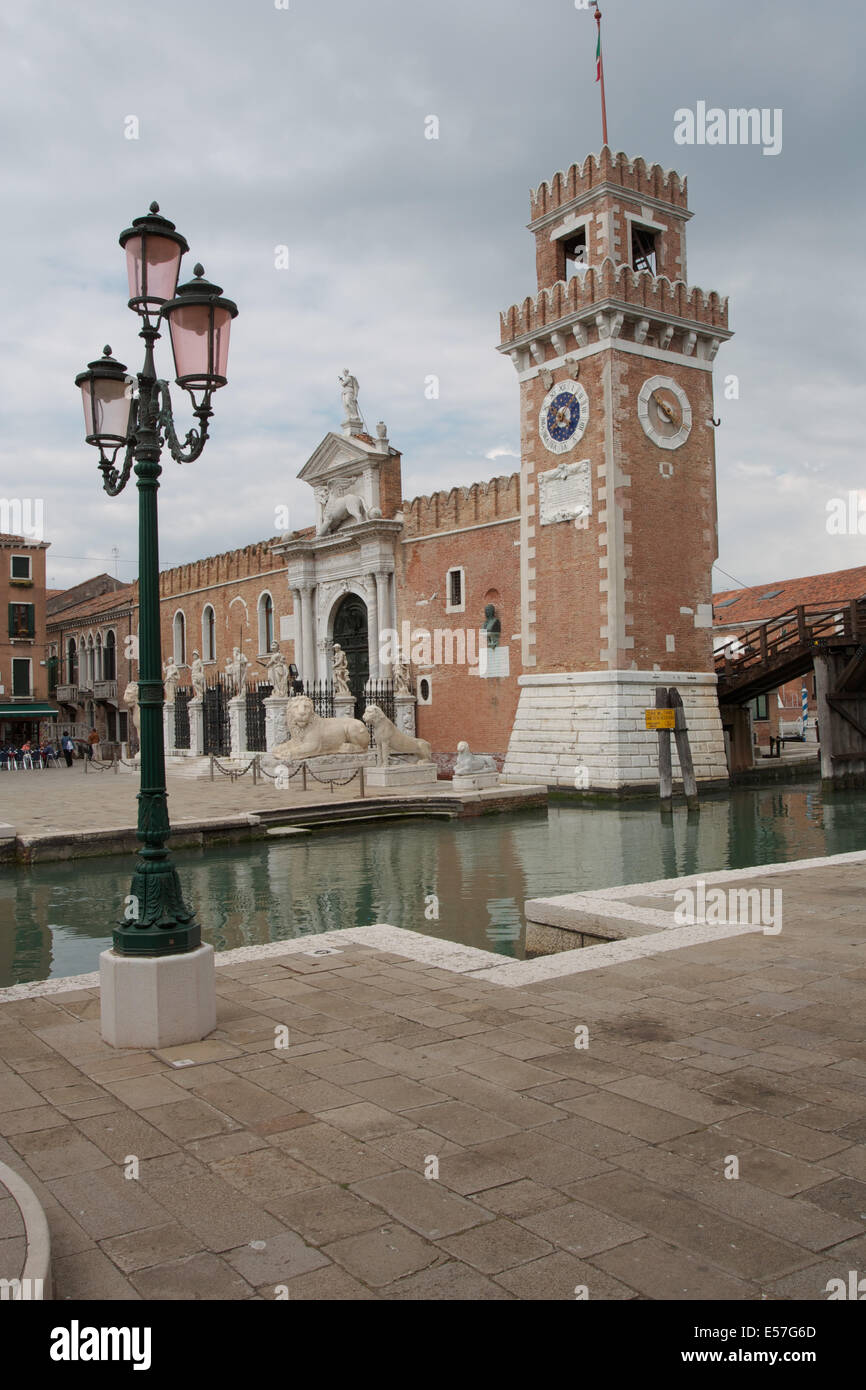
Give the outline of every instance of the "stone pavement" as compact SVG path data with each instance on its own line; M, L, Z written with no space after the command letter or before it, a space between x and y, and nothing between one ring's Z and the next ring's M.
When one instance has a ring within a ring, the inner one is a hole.
M863 958L864 864L850 862L784 875L785 923L781 936L742 935L528 985L481 980L465 948L450 967L420 959L407 934L406 954L364 946L353 933L247 950L218 967L219 1030L203 1043L159 1052L116 1052L99 1039L97 990L47 986L8 990L0 1011L0 1157L30 1183L46 1209L53 1240L56 1297L63 1299L573 1299L582 1287L591 1299L822 1300L828 1280L866 1269L866 963ZM575 1028L588 1028L588 1048L575 1048Z

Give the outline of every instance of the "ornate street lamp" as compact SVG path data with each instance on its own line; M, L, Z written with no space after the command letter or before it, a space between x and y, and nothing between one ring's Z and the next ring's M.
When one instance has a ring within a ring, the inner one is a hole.
M230 323L239 310L217 287L204 280L202 267L196 265L194 281L177 287L181 259L189 245L153 202L147 215L136 219L119 237L126 252L130 292L129 306L141 317L140 337L145 341L144 365L135 379L127 375L126 367L112 357L110 347L74 379L83 396L87 442L97 448L105 492L114 497L125 488L134 465L139 495L139 601L138 700L140 711L140 783L137 836L141 846L131 885L129 920L120 921L112 934L115 957L175 957L201 947L200 925L184 902L178 875L165 845L170 835L165 779L162 665L160 633L157 492L163 443L179 464L197 460L207 441L213 391L225 385ZM182 445L175 431L168 382L156 377L153 352L163 318L169 322L179 387L189 392L198 426L188 431ZM121 449L126 449L121 465L115 462Z

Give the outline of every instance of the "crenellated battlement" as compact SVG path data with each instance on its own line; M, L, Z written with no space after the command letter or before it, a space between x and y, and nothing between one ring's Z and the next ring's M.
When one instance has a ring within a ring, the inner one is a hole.
M242 548L228 551L160 572L159 581L161 598L231 581L252 578L264 572L278 568L270 548L279 539L275 537L268 540L257 542Z
M589 154L582 163L576 162L565 172L558 172L531 192L531 217L533 222L604 183L615 184L640 196L655 198L687 211L687 179L672 170L665 170L658 164L649 165L641 156L631 160L624 152L614 153L605 145L598 155Z
M487 481L475 483L468 487L455 487L447 491L439 491L403 502L404 538L467 526L480 525L496 520L518 516L520 507L519 474L497 476Z
M528 296L520 305L512 305L500 315L502 344L508 343L592 308L603 301L613 299L634 307L636 314L671 316L705 325L709 329L728 330L728 299L711 292L644 271L636 272L624 264L616 265L608 256L598 268L589 267L584 274L542 290L534 297Z

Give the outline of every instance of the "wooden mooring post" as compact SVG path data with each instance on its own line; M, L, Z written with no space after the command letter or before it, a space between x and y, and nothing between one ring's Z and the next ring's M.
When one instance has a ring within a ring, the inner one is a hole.
M673 718L667 721L657 717L651 722L651 712L647 711L647 726L657 728L659 771L659 789L660 801L663 809L671 809L673 787L671 741L670 735L673 730L683 781L683 789L689 810L699 809L698 791L682 699L676 688L657 687L655 693L656 711L672 711Z
M669 728L659 727L657 733L658 743L659 789L660 800L663 807L670 808L672 800L672 762L670 732ZM669 694L666 687L657 687L655 691L656 710L669 709Z
M674 736L683 779L683 785L687 805L690 810L699 809L698 791L682 699L676 688L670 688L669 693L670 706L675 709L675 719Z

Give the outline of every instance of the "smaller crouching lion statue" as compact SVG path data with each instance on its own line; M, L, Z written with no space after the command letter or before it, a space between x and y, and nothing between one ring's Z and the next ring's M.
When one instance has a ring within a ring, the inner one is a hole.
M432 762L431 746L427 741L404 733L397 728L378 706L373 704L366 707L362 721L372 730L375 740L378 767L388 767L392 753L412 755L420 762Z
M312 700L306 696L298 696L289 700L286 712L286 720L290 735L289 741L274 748L272 753L277 759L294 760L330 754L365 752L369 750L369 731L362 722L351 717L323 718L316 713Z
M471 775L486 772L498 772L497 765L492 755L480 754L472 754L467 741L460 741L457 746L457 756L454 771L454 775Z

